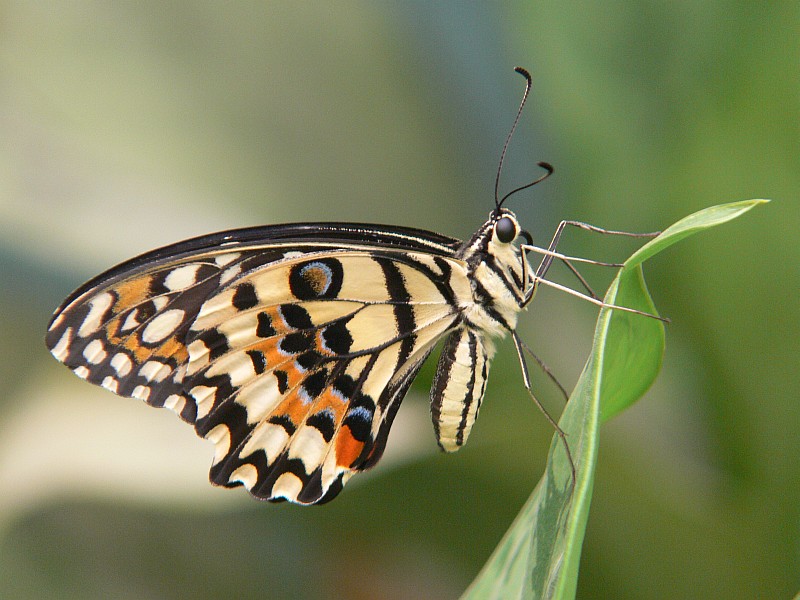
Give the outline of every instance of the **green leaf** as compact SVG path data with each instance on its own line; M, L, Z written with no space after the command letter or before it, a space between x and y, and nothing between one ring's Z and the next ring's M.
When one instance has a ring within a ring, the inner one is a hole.
M626 267L641 263L666 248L694 233L722 224L738 217L758 205L768 203L768 199L754 199L713 206L694 213L680 220L665 230L657 237L646 244L632 255L625 263Z
M664 324L659 320L624 311L612 310L605 345L602 351L604 355L604 369L602 376L600 420L604 421L631 405L643 395L652 384L661 368L665 342ZM641 263L621 270L616 281L616 289L609 289L604 301L608 304L628 307L652 314L658 314L646 288Z
M660 369L664 346L664 329L661 321L628 312L604 308L600 312L595 331L592 351L558 424L567 436L577 472L574 490L571 484L571 472L564 446L555 434L551 443L546 470L530 497L485 566L464 594L464 599L575 598L580 553L590 506L599 441L599 424L634 403L651 385ZM607 291L604 302L655 314L655 308L645 285L641 266L644 261L687 236L733 219L767 200L750 200L711 207L684 218L642 247L629 258Z

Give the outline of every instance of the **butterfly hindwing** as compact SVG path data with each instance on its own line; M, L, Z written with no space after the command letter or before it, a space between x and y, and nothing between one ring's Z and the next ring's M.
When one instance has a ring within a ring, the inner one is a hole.
M388 253L343 252L302 254L237 279L204 302L188 338L189 358L185 387L197 405L197 433L216 441L217 455L211 478L222 485L245 485L255 496L269 498L283 497L302 502L317 498L337 481L376 462L375 443L383 444L399 394L435 343L456 319L453 303L421 269L414 255L392 256Z
M455 325L458 303L470 293L464 263L449 256L441 243L436 252L383 249L342 241L333 245L287 242L228 249L189 249L181 253L164 251L150 259L136 259L89 283L70 298L54 317L46 340L54 355L84 378L122 395L140 398L153 405L169 407L195 426L197 434L216 443L211 480L225 486L244 485L255 497L313 503L331 499L353 473L373 465L381 455L392 419L413 377L437 340Z

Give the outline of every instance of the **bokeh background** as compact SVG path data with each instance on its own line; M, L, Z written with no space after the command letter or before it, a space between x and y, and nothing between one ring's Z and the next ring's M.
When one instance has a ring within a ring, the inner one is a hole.
M467 237L488 215L499 154L524 85L512 67L522 64L534 73L534 91L510 150L502 184L505 191L539 176L536 160L552 161L556 175L509 203L542 244L562 217L633 231L653 231L707 205L762 196L775 200L736 221L677 245L645 268L660 312L671 317L663 373L645 399L602 429L599 467L581 567L579 598L788 598L800 589L800 276L800 145L800 3L687 0L678 2L335 3L0 2L0 405L0 598L453 598L462 593L496 545L541 474L551 430L523 393L511 343L504 343L494 365L484 408L469 444L454 457L437 452L426 402L434 365L426 366L401 410L384 461L372 473L356 477L333 504L310 508L257 503L243 492L210 488L205 477L213 450L172 415L86 385L52 360L41 342L51 310L80 282L128 256L186 237L226 228L303 220L387 222ZM595 307L555 292L543 291L520 323L520 332L568 385L574 384L589 348ZM623 260L637 243L569 231L560 249L577 256ZM553 387L537 372L534 386L555 413L562 404ZM590 269L587 275L601 290L609 274Z

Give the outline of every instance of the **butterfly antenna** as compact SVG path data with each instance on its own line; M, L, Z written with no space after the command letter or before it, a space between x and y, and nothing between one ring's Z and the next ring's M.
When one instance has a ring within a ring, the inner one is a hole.
M525 185L519 187L506 194L500 201L497 206L498 210L508 198L514 194L530 187L548 178L554 171L553 166L546 162L538 162L538 166L545 169L546 173L533 181Z
M496 176L494 195L496 208L499 212L503 201L498 200L499 196L499 183L506 153L511 139L520 119L522 111L528 97L532 82L531 74L525 69L521 67L515 67L515 71L525 77L526 81L526 86L516 117L503 147Z

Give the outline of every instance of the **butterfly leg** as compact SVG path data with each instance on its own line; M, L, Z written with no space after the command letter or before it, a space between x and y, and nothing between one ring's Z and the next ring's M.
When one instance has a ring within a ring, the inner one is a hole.
M621 231L605 229L579 221L569 220L562 220L557 227L550 244L544 253L545 255L540 263L536 274L537 278L542 278L546 274L550 267L554 258L573 260L577 259L564 257L554 252L566 227L571 226L597 233L612 235L618 235L632 237L656 237L661 232L639 233L633 233ZM604 263L583 259L579 261L608 266L613 266L612 263Z
M587 301L600 307L632 313L656 319L665 323L671 322L668 318L627 307L618 305L605 303L601 300L576 291L566 286L544 279L538 279L533 285L540 283L567 293Z
M579 281L586 291L594 298L599 299L599 297L594 291L586 280L572 263L578 262L600 266L616 268L620 268L625 265L621 263L612 263L577 257L567 256L554 251L529 244L522 244L521 249L525 252L534 252L546 256L559 259L574 275Z
M523 255L523 281L527 281L528 275L526 253L530 251L540 253L544 255L533 277L533 281L530 287L524 295L520 305L524 306L532 300L539 283L558 289L602 307L634 313L653 318L669 323L669 319L634 309L605 303L597 295L569 261L591 263L604 266L620 267L624 265L616 263L606 263L575 257L571 257L558 253L555 249L566 226L571 225L590 231L601 233L634 237L654 237L660 232L646 233L633 233L604 229L577 221L562 221L559 225L547 250L528 244L523 244L519 247ZM554 258L562 260L582 282L590 295L583 294L565 286L545 279L546 274L552 264Z
M576 478L576 468L572 456L571 451L564 432L532 392L531 384L528 370L523 351L526 346L515 332L512 331L512 338L514 342L523 377L523 383L529 395L542 413L555 430L560 439L563 444L570 467L571 471L571 488L574 489Z
M618 235L630 237L654 237L660 234L660 232L636 233L605 229L579 221L569 220L563 220L557 227L548 249L549 252L554 252L566 227L571 226L597 233L612 235ZM537 270L537 277L541 278L546 274L553 260L553 255L549 255L544 257Z
M543 360L536 355L533 351L521 338L517 338L519 343L524 351L528 353L530 357L534 359L534 360L542 371L556 386L563 396L566 402L569 398L569 394L552 371Z

